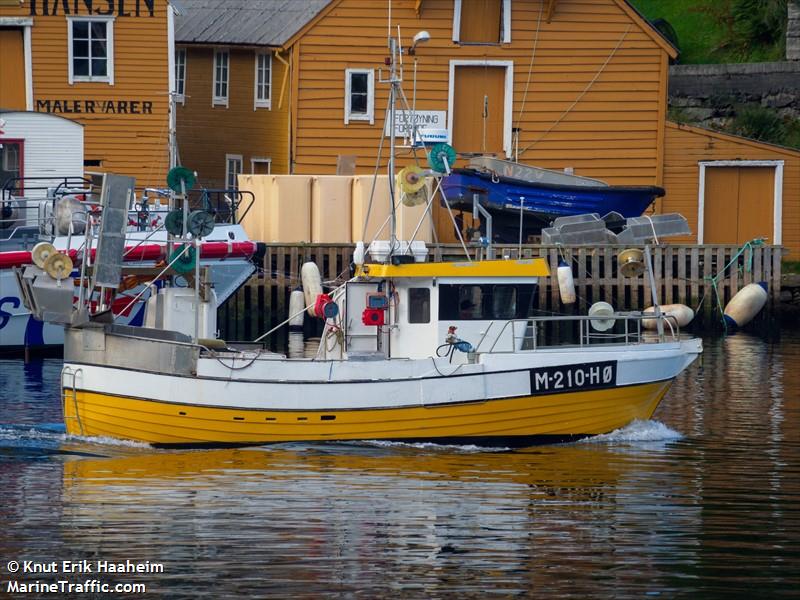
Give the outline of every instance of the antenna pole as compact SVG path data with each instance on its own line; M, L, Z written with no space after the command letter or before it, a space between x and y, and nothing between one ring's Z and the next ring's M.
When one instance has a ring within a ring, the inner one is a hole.
M391 53L390 80L389 124L390 130L390 149L388 165L388 180L390 195L389 199L391 208L390 221L390 247L389 256L390 258L397 244L396 229L395 188L395 145L396 141L395 130L397 87L400 83L397 71L397 60L398 42L390 37L389 40L389 46Z

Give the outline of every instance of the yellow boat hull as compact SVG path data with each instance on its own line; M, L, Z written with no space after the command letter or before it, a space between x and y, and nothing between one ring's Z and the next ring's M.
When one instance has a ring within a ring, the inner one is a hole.
M261 410L201 406L111 395L64 388L64 413L67 433L71 435L106 437L144 442L156 445L240 445L302 441L357 440L427 441L432 442L521 447L544 442L564 441L613 431L637 419L649 419L670 386L671 380L616 388L423 407L319 411Z

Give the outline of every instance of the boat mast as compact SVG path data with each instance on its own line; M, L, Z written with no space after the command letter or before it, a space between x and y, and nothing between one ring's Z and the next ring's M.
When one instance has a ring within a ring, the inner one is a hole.
M389 31L388 44L390 52L390 74L389 78L390 90L388 124L390 131L390 149L388 165L388 176L389 198L391 210L390 215L390 224L389 257L390 259L397 245L396 230L395 188L395 133L396 103L398 95L397 90L402 81L401 74L397 67L399 46L399 39L394 39L391 34L391 3L390 1L389 16Z

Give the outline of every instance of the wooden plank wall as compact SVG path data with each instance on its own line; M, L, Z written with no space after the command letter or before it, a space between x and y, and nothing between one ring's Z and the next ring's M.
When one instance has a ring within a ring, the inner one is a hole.
M660 304L682 303L699 310L693 328L720 329L719 306L724 306L744 285L764 281L769 284L771 308L777 304L780 290L782 248L773 246L758 247L737 257L741 248L734 246L669 245L653 248L654 272ZM260 271L219 310L219 323L224 338L231 340L252 340L276 326L288 317L289 293L300 286L300 268L304 262L313 261L318 265L324 281L336 286L350 277L349 265L352 259L353 247L349 245L327 245L317 244L289 245L269 244ZM554 276L540 279L538 309L546 313L561 314L585 314L595 301L607 301L618 310L641 310L652 305L650 287L647 277L627 278L618 273L615 257L624 247L618 246L564 248L543 246L522 245L522 258L541 257L547 259L552 273L556 272L560 256L572 263L578 300L575 305L561 305L557 281ZM461 247L452 243L429 247L431 259L439 260L465 260ZM270 348L279 351L286 347L287 331L284 327L267 341ZM496 248L498 257L516 258L520 253L517 246ZM718 272L732 261L732 265L719 277ZM710 280L717 276L716 293ZM478 257L481 251L473 247L474 256Z
M185 88L186 100L177 107L178 142L182 164L198 172L198 182L207 187L225 187L226 154L243 155L243 173L251 173L251 158L272 158L271 173L282 174L289 172L289 85L288 80L281 99L281 91L287 67L273 55L272 66L271 108L254 108L255 62L256 49L229 47L229 106L212 106L214 54L214 48L188 46ZM271 52L270 48L257 50Z
M33 95L33 110L52 112L85 124L85 161L101 161L101 167L87 166L87 170L112 172L136 177L138 186L164 186L168 163L168 98L167 1L155 0L152 17L145 2L125 3L110 1L106 3L89 3L67 2L33 3L26 2L18 7L0 7L0 16L28 17L35 14L31 30ZM95 82L68 82L68 16L96 16L110 11L114 16L114 84ZM130 101L138 102L138 114L131 114ZM152 111L144 114L144 102L150 103ZM86 101L93 102L94 112L88 112ZM118 101L125 101L124 114Z
M454 0L395 0L392 4L392 23L401 29L406 45L417 31L428 30L432 39L417 49L417 110L448 110L449 60L501 60L514 62L513 125L520 128L520 161L554 169L573 168L576 174L602 178L614 184L659 184L660 147L667 86L666 52L640 24L614 0L558 0L552 22L546 22L547 0L513 0L511 44L483 45L459 45L452 41ZM387 50L387 3L344 0L299 39L299 55L295 169L296 173L317 174L335 172L337 155L356 154L358 172L367 173L374 169L388 95L388 86L378 82L378 69L383 68ZM346 68L375 68L375 124L361 121L344 125L344 85ZM406 56L404 89L411 102L413 83L413 61ZM409 153L399 165L413 160Z

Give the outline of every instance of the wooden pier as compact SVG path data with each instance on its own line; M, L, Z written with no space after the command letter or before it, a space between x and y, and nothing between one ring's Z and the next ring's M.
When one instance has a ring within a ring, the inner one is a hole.
M659 302L663 304L679 303L688 305L698 313L691 328L709 330L720 328L720 311L739 289L750 283L765 282L769 285L769 302L764 314L768 315L779 301L781 282L781 259L785 251L779 246L759 246L743 249L734 245L661 245L652 248L654 274ZM314 261L318 266L324 282L340 283L349 278L354 245L346 244L268 244L260 270L218 311L222 337L231 340L252 340L287 319L290 292L300 286L300 268L304 262ZM572 265L578 302L569 306L561 304L556 276L540 279L538 310L556 314L584 314L595 301L606 301L619 310L641 310L652 305L649 279L645 276L627 279L618 272L616 256L625 246L587 246L559 247L532 245L495 247L495 257L523 258L542 257L547 259L553 274L562 258ZM465 260L463 250L459 244L429 245L429 260ZM267 341L271 349L285 348L287 333L285 327ZM474 260L484 250L472 244L469 248Z

